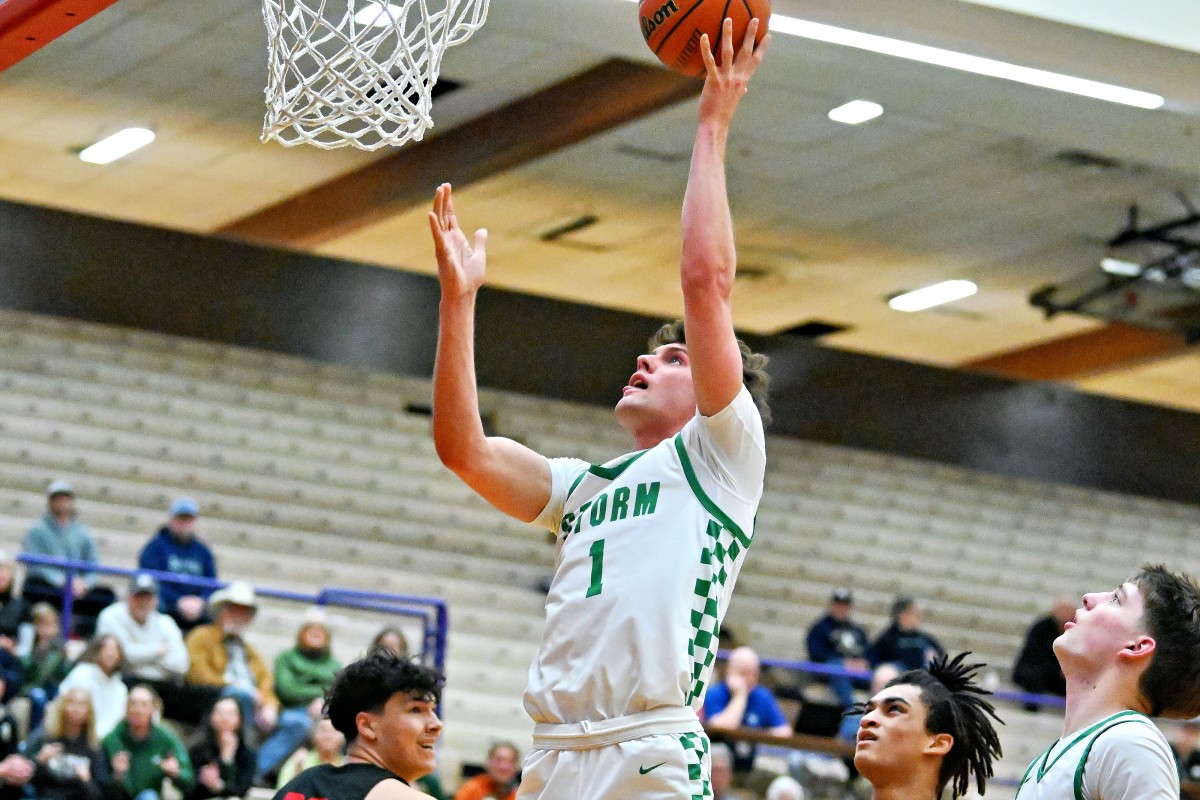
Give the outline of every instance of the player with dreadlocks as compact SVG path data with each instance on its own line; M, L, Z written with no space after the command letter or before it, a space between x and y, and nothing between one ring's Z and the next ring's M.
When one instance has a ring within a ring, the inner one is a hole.
M987 779L993 775L992 762L1001 756L1001 746L991 719L999 720L991 704L983 698L990 693L976 685L973 678L981 665L964 664L965 652L951 660L944 655L934 660L927 669L903 672L863 706L853 764L874 787L876 800L936 800L949 782L954 798L966 794L973 773L981 796Z

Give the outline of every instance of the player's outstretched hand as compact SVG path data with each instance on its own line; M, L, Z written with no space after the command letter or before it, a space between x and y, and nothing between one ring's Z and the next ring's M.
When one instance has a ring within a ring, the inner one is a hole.
M756 47L755 42L760 24L760 19L752 19L741 44L735 51L731 19L726 18L723 23L721 42L721 60L719 65L713 53L706 33L701 38L700 50L706 66L706 78L701 97L699 115L701 122L707 121L726 126L730 123L741 99L747 92L750 79L762 62L771 38L768 33Z
M444 297L460 297L473 293L481 286L485 272L487 230L482 228L475 232L473 243L467 239L456 219L452 198L452 189L450 183L443 183L436 191L432 209L428 216L438 264L438 278Z

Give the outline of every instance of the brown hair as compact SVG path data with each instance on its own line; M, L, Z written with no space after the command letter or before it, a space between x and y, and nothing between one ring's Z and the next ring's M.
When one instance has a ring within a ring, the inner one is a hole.
M1200 589L1192 577L1184 573L1174 574L1161 565L1146 564L1128 581L1137 585L1144 598L1143 616L1147 632L1155 641L1155 649L1148 667L1139 679L1139 692L1148 702L1150 715L1177 718L1192 718L1200 715Z
M771 423L771 414L767 398L770 377L765 368L769 358L764 354L754 353L746 343L739 338L737 342L741 354L743 383L749 391L760 413L764 427ZM650 339L648 344L651 351L667 344L686 344L685 325L681 319L661 326Z

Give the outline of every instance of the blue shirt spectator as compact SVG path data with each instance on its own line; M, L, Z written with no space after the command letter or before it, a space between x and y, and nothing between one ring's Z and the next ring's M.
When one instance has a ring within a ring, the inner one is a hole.
M766 688L758 685L760 666L758 655L750 647L739 647L732 652L727 663L724 681L711 687L705 695L703 711L706 724L713 729L750 728L764 730L779 736L791 735L792 731L774 695ZM737 741L734 745L734 771L745 772L752 769L756 750L754 744Z
M843 666L849 669L864 671L870 669L871 649L866 631L851 620L853 597L849 589L839 586L831 595L827 614L812 625L808 632L806 642L810 661ZM832 676L828 682L844 709L854 704L853 682L845 676Z
M196 537L195 529L199 510L195 501L188 497L181 497L172 504L169 520L146 545L140 553L138 563L139 569L156 570L184 576L214 579L218 576L215 559L209 547ZM159 606L162 612L171 615L185 632L196 626L210 621L205 615L205 601L214 592L213 588L177 584L162 580L159 592Z

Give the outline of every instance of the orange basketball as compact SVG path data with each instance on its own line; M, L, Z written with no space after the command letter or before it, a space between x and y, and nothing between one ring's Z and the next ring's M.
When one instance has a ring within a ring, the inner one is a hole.
M733 19L733 36L735 47L741 45L751 19L757 17L760 21L756 43L766 34L771 10L769 0L640 0L639 13L642 32L649 47L668 68L689 75L704 75L704 65L700 49L700 37L707 32L714 53L720 62L722 23L726 17Z

